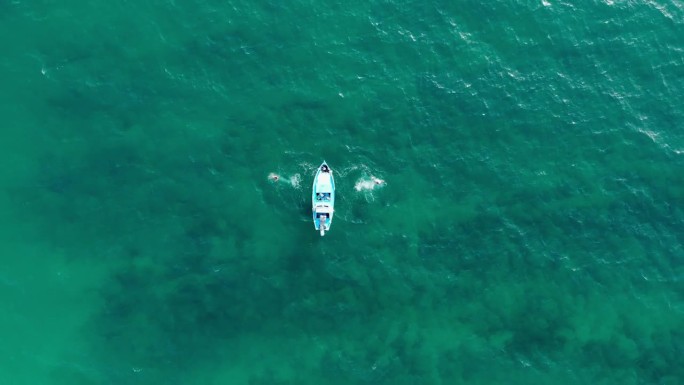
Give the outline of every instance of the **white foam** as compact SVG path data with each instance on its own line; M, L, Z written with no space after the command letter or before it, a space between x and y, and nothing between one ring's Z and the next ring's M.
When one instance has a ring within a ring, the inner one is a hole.
M290 185L295 188L299 188L301 181L301 174L297 173L293 175L288 178L286 178L281 175L271 172L273 173L269 173L267 177L269 181L273 183L277 183L282 182Z
M355 189L358 191L363 191L365 190L370 191L383 186L387 183L383 180L373 176L371 176L370 179L365 179L363 178L358 180L355 185Z
M375 185L372 181L364 180L359 180L355 185L355 189L358 191L367 190L371 190L373 189Z
M274 173L269 173L268 177L267 177L269 181L274 182L278 182L280 180L280 176L278 174Z
M299 188L300 187L301 177L299 173L292 175L289 179L290 184L294 187L297 188Z

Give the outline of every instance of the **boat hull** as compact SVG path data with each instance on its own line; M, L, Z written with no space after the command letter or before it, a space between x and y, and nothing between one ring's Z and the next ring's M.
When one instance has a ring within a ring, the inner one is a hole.
M334 213L335 193L335 187L333 173L325 161L318 168L313 182L312 195L312 218L316 229L323 235L330 229Z

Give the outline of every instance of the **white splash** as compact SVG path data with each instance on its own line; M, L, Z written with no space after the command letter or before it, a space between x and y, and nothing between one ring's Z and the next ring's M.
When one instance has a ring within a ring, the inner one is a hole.
M289 179L290 184L295 188L299 188L300 187L301 177L299 173L292 175Z
M288 178L284 178L284 177L278 174L271 172L273 173L269 173L267 177L269 181L273 183L277 183L282 182L290 185L295 188L299 188L301 181L301 174L297 173L293 175Z
M269 181L274 182L278 182L280 180L280 176L278 174L274 173L270 173L267 178L268 178Z
M377 187L383 187L386 183L385 181L376 177L372 176L371 175L370 179L359 179L356 183L354 188L358 191L367 190L373 190Z

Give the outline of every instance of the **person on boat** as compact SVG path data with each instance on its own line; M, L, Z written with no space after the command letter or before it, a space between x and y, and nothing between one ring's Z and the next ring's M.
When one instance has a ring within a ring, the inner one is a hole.
M329 169L327 165L323 165L321 168L322 172L329 172Z

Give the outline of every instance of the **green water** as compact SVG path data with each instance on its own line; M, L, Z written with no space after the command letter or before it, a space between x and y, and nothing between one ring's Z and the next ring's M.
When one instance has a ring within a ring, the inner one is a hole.
M2 119L0 188L0 384L161 384L684 384L684 38L684 7L679 0L562 2L558 1L170 1L0 1L0 115ZM336 215L330 233L321 239L310 220L310 189L315 168L324 159L333 167L337 185ZM387 182L373 189L373 176ZM278 182L268 181L270 172L282 176Z

